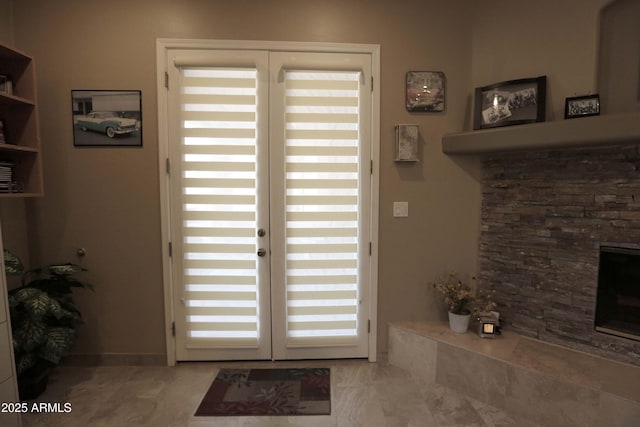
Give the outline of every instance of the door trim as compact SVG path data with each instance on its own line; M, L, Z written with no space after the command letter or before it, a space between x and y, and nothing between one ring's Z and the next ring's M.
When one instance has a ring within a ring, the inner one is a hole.
M368 339L368 359L372 362L377 361L377 330L378 248L379 202L380 100L380 46L372 44L353 44L275 41L172 39L156 39L158 116L158 138L161 223L161 247L163 270L163 287L165 311L165 329L167 360L167 366L176 365L176 342L173 332L174 318L172 272L170 252L171 237L170 232L170 204L169 167L168 163L169 153L168 111L169 94L165 84L170 54L173 50L191 49L216 50L224 49L246 50L293 51L339 53L361 53L370 54L372 58L372 70L371 147L372 170L371 175L371 223L370 228L371 246L369 316L370 328Z

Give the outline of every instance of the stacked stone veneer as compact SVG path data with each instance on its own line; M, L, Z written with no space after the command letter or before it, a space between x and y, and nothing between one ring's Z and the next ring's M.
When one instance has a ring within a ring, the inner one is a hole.
M506 327L528 336L622 361L640 365L640 342L595 332L594 328L599 252L600 244L640 245L640 140L637 145L589 149L576 149L492 154L484 160L483 169L479 287L494 289L499 311L506 322Z

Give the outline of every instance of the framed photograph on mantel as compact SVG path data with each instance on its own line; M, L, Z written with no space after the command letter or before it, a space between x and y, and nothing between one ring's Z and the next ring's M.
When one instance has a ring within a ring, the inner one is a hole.
M593 95L579 96L566 98L565 107L565 119L600 115L600 100L598 94L591 94Z
M530 78L507 81L475 89L474 130L504 126L523 124L537 122L543 122L545 118L546 76L542 76L535 78Z

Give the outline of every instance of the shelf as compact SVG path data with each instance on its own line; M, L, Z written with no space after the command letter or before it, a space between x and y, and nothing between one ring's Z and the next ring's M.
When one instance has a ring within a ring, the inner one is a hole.
M30 56L12 47L10 47L0 44L0 61L19 61L27 63L33 59Z
M25 192L19 193L0 193L0 198L38 197L43 195L43 184L40 147L40 140L35 77L35 68L33 59L29 56L10 47L0 44L0 74L8 77L12 83L12 93L0 93L0 119L3 123L3 139L6 143L0 144L0 160L12 162L13 166L11 178L3 177L5 183L9 180L19 183Z
M4 104L12 106L24 105L31 106L36 105L31 100L17 96L4 93L0 93L0 105Z
M45 194L41 193L20 192L18 193L4 193L0 192L0 198L20 198L37 197L41 197Z
M520 150L534 150L587 147L617 145L627 143L640 142L640 112L623 114L595 116L573 119L494 128L468 132L445 134L442 139L442 149L445 154L481 154Z
M40 151L39 150L31 147L29 147L14 145L10 144L0 143L0 153L4 152L25 153L32 153L36 154Z

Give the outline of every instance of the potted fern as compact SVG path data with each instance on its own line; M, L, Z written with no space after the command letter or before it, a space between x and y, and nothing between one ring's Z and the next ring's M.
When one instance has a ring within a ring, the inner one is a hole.
M54 264L26 271L20 259L5 249L4 254L5 270L8 275L21 276L21 285L9 291L8 296L12 329L14 351L20 396L21 400L35 398L45 390L50 370L69 354L70 349L75 341L76 332L75 328L81 321L81 315L74 302L72 292L73 288L86 288L93 290L93 285L76 279L73 275L87 270L75 264Z

